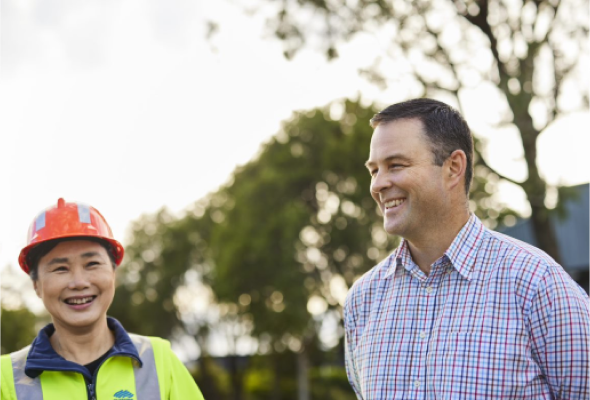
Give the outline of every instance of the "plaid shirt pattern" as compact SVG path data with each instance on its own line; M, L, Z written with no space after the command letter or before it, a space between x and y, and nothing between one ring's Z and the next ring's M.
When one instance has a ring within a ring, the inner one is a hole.
M350 382L359 399L569 399L589 399L589 360L590 316L588 296L555 261L539 249L486 228L473 214L443 256L433 264L430 275L425 275L413 261L405 241L386 259L368 272L354 284L348 295L344 309L346 368Z

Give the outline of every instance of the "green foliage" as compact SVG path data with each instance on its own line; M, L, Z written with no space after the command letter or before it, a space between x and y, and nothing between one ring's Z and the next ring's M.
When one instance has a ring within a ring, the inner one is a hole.
M21 349L31 344L36 335L36 315L26 308L10 309L6 309L2 306L0 320L1 354L7 354Z
M330 284L334 277L342 277L347 287L391 249L393 243L383 233L376 242L370 232L381 230L381 221L368 191L370 178L363 165L366 160L372 131L367 122L377 110L346 100L342 117L333 121L328 107L298 114L284 125L282 131L265 145L257 159L236 170L232 183L213 195L204 217L217 222L208 243L214 266L210 278L211 286L220 302L239 304L239 314L249 314L254 322L253 335L268 334L278 342L287 334L302 339L313 322L307 308L308 297L315 295L325 299L331 308L339 308L342 295L333 293Z
M132 228L133 240L126 248L125 261L118 272L118 286L113 304L108 313L119 319L128 330L146 335L169 337L176 331L184 329L177 306L174 302L174 296L178 287L185 283L185 273L190 270L198 271L202 261L201 252L202 248L201 229L192 229L192 219L175 220L167 211L162 210L154 215L148 215L135 222Z
M229 353L235 355L240 337L249 335L259 340L259 352L266 362L252 363L246 371L231 367L229 384L238 390L242 383L252 399L297 392L297 372L293 352L303 351L313 367L321 366L327 360L318 336L322 323L329 320L338 321L346 292L355 280L387 255L399 241L385 233L381 217L369 192L370 176L363 166L368 156L372 131L368 120L378 111L357 101L349 100L306 112L298 112L262 148L257 158L236 169L229 183L192 205L183 218L173 218L163 210L154 215L142 217L133 227L133 242L128 246L125 264L119 272L120 283L111 313L122 320L125 326L140 333L168 337L181 328L195 336L203 352L207 353L207 337L225 338ZM177 299L178 289L191 284L189 276L194 276L210 287L217 303L216 320L197 316ZM473 191L473 210L489 224L513 212L506 208L490 211L496 180L485 168L476 173ZM325 369L312 370L311 378L320 388L310 386L314 398L351 398L342 371ZM341 364L341 342L334 352L330 365ZM321 304L319 309L308 310L308 302L312 297Z
M380 51L375 54L372 64L360 70L361 74L380 89L396 87L396 100L425 96L445 99L470 112L473 105L464 103L471 91L494 87L498 89L482 99L477 106L491 109L484 123L495 129L511 125L518 129L528 173L524 181L517 181L495 169L479 155L479 166L488 171L478 174L479 179L488 174L491 182L475 182L486 191L493 186L496 177L521 187L529 203L537 244L559 262L561 258L545 201L551 198L551 189L537 167L537 143L540 133L560 117L574 111L587 111L589 102L584 61L588 48L588 9L586 0L526 0L519 2L499 0L466 1L458 0L419 1L409 0L357 0L285 0L276 6L276 16L269 18L268 26L284 46L284 53L290 60L304 46L311 46L325 54L327 61L337 57L339 48L356 36L376 38ZM492 201L480 209L489 226L494 227L506 217L513 221L505 207L496 208ZM491 197L484 194L476 202ZM260 0L261 4L274 2L270 0Z
M229 398L232 391L230 376L226 370L217 364L213 358L209 357L201 357L199 360L199 367L193 377L197 383L205 399L222 399Z
M311 398L314 399L355 400L356 397L350 386L344 367L336 366L326 366L310 369L310 376Z

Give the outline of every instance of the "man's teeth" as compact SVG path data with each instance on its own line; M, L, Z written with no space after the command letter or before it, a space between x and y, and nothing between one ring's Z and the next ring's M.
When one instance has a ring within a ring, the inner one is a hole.
M72 299L68 299L65 301L69 304L73 304L78 305L87 303L93 300L93 296L89 296L91 297L81 298Z
M400 205L404 202L405 199L394 199L396 200L392 200L385 203L385 207L388 208L396 207Z

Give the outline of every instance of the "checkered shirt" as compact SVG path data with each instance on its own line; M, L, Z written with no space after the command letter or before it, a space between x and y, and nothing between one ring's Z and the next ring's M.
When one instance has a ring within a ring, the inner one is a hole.
M539 249L502 234L486 229L478 218L472 215L443 256L433 264L430 275L425 275L413 261L405 241L386 259L368 272L354 284L348 295L344 309L346 368L349 380L358 398L367 400L418 399L589 399L589 360L590 314L588 296L553 259Z

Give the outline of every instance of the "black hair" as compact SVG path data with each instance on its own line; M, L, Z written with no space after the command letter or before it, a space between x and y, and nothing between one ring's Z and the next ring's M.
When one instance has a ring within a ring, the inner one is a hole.
M30 250L26 257L26 261L29 268L29 276L33 281L37 281L38 277L38 265L40 260L57 246L60 242L79 240L86 240L98 243L105 248L113 266L113 268L116 268L115 258L113 249L110 243L99 238L91 237L68 237L64 238L60 238L44 242L41 243Z
M468 195L473 175L473 138L469 126L459 112L450 106L437 100L425 98L419 98L391 105L373 116L370 122L371 126L375 129L378 125L401 119L417 119L421 121L425 135L430 142L435 165L441 166L448 157L456 150L461 150L466 154L467 166L465 174L465 191Z

